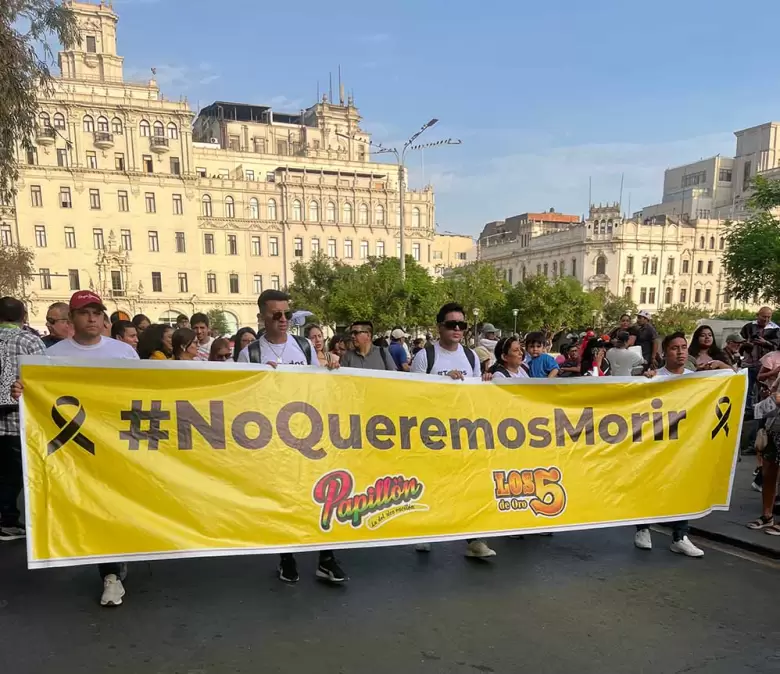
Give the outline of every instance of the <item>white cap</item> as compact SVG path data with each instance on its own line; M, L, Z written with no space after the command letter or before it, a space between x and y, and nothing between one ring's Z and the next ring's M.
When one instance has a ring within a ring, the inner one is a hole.
M651 315L649 311L646 310L642 310L638 312L637 316L639 317L643 317L649 319L651 318Z
M391 332L391 338L396 340L399 339L404 338L410 336L398 327Z

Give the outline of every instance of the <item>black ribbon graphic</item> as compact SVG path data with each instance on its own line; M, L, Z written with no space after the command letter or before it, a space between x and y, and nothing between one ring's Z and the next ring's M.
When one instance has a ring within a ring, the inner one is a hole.
M711 438L714 439L723 428L724 432L728 438L730 427L729 429L728 421L731 414L732 408L731 402L729 397L723 397L718 400L715 409L715 413L718 419L718 421L712 432ZM724 411L721 409L722 405L726 406Z
M48 443L47 450L48 455L52 454L72 439L78 445L91 454L95 455L95 447L93 442L80 432L81 427L86 419L86 413L79 400L72 396L60 396L51 410L52 421L60 428L60 432ZM78 406L77 414L68 422L57 408L64 405Z

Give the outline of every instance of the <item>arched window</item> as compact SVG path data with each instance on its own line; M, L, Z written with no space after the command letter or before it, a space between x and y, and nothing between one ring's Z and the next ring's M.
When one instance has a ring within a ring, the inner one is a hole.
M314 200L309 203L309 221L314 222L318 222L320 218L319 211L319 201Z
M703 249L705 248L705 240L704 236L701 236L699 242L700 248Z
M146 120L141 120L139 124L139 131L141 137L147 137L151 136L151 130L149 122Z
M250 219L259 219L259 203L256 198L252 197L249 201L249 209Z
M103 116L97 117L97 130L101 132L109 132L109 123L107 118Z
M162 122L156 121L153 125L153 135L156 137L164 137L165 133L164 132L164 128Z
M709 247L710 249L714 249L715 247L715 239L714 237L710 237L709 243Z
M112 119L112 132L115 134L123 134L123 124L122 120L117 117Z
M375 213L375 224L380 225L385 225L385 209L381 204L376 206Z
M352 205L348 202L343 205L343 222L346 224L353 224L353 216Z
M53 121L54 128L59 129L66 129L66 123L65 118L63 114L59 112L54 114Z
M552 267L553 278L557 277L558 275L558 262L554 260Z
M212 201L210 196L207 194L202 196L202 215L205 217L212 217Z
M411 221L412 223L412 227L416 228L420 228L420 209L416 207L412 209L412 217Z
M302 221L302 209L301 202L297 199L292 202L292 219L295 221Z
M232 196L227 196L225 199L225 218L235 218L235 207L234 200Z
M167 132L168 138L173 139L178 139L179 135L178 127L172 122L167 125Z
M327 222L332 223L336 222L336 208L334 202L328 202L326 209L326 218Z
M632 299L632 287L628 285L625 289L624 294L624 298L630 300Z
M51 123L49 114L45 112L41 112L39 116L39 120L40 126L44 128L46 127L50 127Z
M599 256L596 261L596 275L606 275L606 265L607 261L604 256Z
M94 132L94 122L93 118L89 115L85 115L83 119L83 130L86 132Z
M670 305L668 304L672 304L672 292L673 292L671 287L667 287L665 291L665 304Z
M360 204L359 209L359 221L358 219L359 224L368 225L368 206L365 204Z
M719 248L720 250L724 250L725 245L725 241L724 237L720 237L719 242Z
M277 219L277 207L275 199L269 199L267 206L268 218L269 220L276 221Z

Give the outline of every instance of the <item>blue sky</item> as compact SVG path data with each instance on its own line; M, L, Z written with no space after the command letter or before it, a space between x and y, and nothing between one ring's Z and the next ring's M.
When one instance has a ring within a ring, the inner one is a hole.
M221 3L202 0L114 0L114 8L120 15L119 52L125 56L126 77L147 79L151 65L158 68L158 81L168 97L188 96L193 109L219 99L274 105L275 109L296 111L315 102L318 81L323 92L340 64L347 90L353 90L367 130L385 144L402 141L433 116L442 121L422 137L430 141L449 136L463 139L463 145L432 150L409 159L412 188L431 181L436 191L438 224L440 229L476 235L487 221L549 208L580 215L587 210L589 175L593 178L593 201L618 200L621 174L625 174L623 208L635 210L660 200L664 168L720 153L734 155L733 131L780 118L780 90L773 79L774 43L769 28L780 22L780 1L756 0L741 7L721 0L658 0L642 3L626 0L590 0L466 2L462 0L393 0L389 2L328 2L308 0L271 3L243 0Z

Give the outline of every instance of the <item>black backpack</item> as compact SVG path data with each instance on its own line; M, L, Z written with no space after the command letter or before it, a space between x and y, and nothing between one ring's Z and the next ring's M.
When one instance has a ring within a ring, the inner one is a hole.
M435 362L436 355L434 346L431 342L425 345L425 349L427 362L427 368L426 373L429 374L432 372ZM473 371L476 365L475 353L469 348L464 346L463 348L468 361Z
M303 353L308 364L312 365L313 354L309 340L298 335L291 335ZM248 345L249 362L253 363L262 364L262 357L259 339L258 339Z

